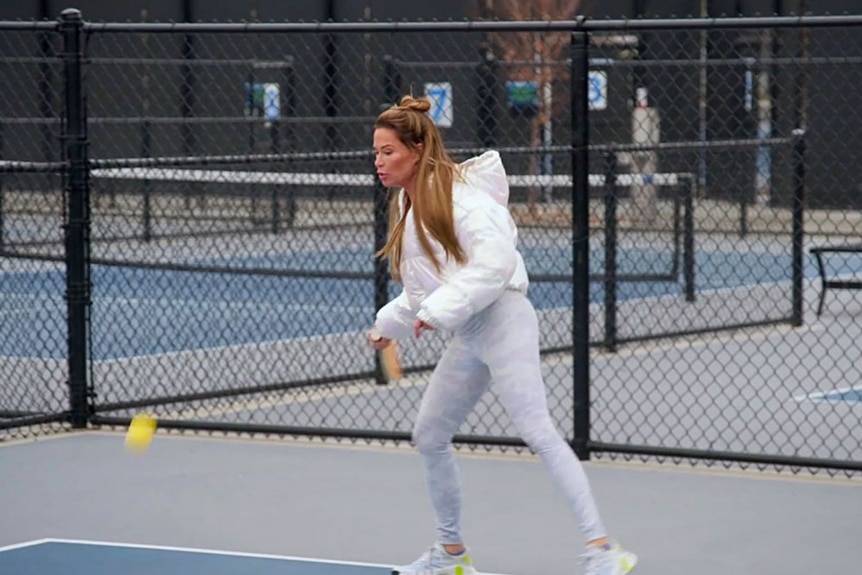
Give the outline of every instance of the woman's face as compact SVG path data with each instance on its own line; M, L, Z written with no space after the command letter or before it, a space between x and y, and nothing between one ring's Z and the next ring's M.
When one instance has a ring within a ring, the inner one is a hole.
M416 175L420 150L411 149L402 142L394 130L387 128L378 128L374 130L373 143L375 154L375 166L378 176L383 184L388 187L402 187L409 190L412 186Z

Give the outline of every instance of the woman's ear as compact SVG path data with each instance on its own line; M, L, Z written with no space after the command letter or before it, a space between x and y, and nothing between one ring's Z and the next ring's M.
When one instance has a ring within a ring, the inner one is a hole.
M417 154L416 162L418 163L418 161L422 154L424 147L424 143L420 142L416 144L415 150Z

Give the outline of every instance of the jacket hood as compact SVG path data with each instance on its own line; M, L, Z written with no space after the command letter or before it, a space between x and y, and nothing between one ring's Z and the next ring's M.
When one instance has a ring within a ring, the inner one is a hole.
M492 150L466 160L459 165L468 184L491 196L500 206L507 207L509 196L509 187L506 172L499 154L497 151Z

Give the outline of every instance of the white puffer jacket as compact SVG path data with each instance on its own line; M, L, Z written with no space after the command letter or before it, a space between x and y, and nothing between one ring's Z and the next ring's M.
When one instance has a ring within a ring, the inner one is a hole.
M489 151L460 164L465 181L453 184L453 212L457 237L467 256L466 264L460 265L450 258L443 262L439 274L423 252L416 233L416 223L411 212L406 223L400 269L403 286L402 293L377 312L376 325L382 336L393 339L408 337L417 318L437 328L454 331L475 314L494 302L507 290L526 292L529 281L523 260L517 249L517 229L508 209L509 189L505 170L498 152ZM439 262L445 258L443 248L428 234Z

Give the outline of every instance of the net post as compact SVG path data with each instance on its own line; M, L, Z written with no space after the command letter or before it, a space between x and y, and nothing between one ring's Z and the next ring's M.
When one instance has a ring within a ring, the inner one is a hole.
M685 178L683 190L684 198L683 235L683 268L685 300L688 302L695 302L695 293L694 230L694 176Z
M792 207L792 312L792 325L796 327L801 326L803 322L803 257L804 223L805 177L805 153L806 149L805 134L805 129L797 128L792 131L793 148L794 188Z
M90 413L87 365L89 352L88 322L90 298L89 252L89 201L87 133L87 125L83 84L82 14L78 9L70 8L62 11L59 28L63 39L63 56L65 96L64 160L69 164L65 187L68 200L68 207L65 231L66 291L68 331L68 364L70 413L69 420L73 428L86 428Z
M577 30L571 33L571 141L572 187L571 191L572 211L573 273L572 330L573 354L573 432L572 447L577 457L582 460L589 459L590 404L589 381L589 179L588 71L589 60L587 31Z
M603 346L608 353L616 351L617 335L616 315L617 297L617 210L618 202L616 181L617 177L616 155L614 151L610 150L604 153L605 172L604 199L604 250L605 254L604 291L604 339Z

